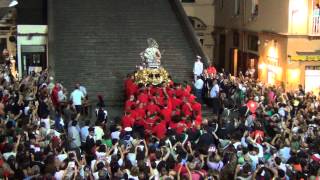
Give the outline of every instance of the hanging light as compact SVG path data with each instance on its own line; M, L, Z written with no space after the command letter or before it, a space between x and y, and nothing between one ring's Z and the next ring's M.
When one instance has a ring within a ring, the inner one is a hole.
M17 5L18 3L18 1L16 0L12 0L9 5L9 7L13 7Z

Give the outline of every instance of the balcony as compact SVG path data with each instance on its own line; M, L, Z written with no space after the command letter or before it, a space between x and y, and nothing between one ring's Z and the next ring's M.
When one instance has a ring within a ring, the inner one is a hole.
M313 16L312 20L312 24L311 35L314 36L320 36L320 16Z

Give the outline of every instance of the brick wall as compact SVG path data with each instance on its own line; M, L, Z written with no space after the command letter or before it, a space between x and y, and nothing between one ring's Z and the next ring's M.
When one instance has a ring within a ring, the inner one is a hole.
M86 87L92 99L96 99L96 94L103 94L106 100L107 105L123 104L123 81L127 73L132 72L140 61L139 53L146 48L146 39L151 37L157 40L161 51L165 50L162 58L162 62L164 66L177 81L190 80L195 55L189 44L181 26L169 4L168 0L92 0L88 1L70 0L49 0L49 63L54 72L56 79L62 81L67 88L71 91L76 82L80 82Z

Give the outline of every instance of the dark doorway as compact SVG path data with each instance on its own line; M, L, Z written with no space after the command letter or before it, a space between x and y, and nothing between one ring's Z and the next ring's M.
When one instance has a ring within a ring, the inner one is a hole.
M219 43L219 60L218 69L221 71L222 68L225 68L225 60L226 54L225 56L226 50L226 36L225 34L221 34L220 36Z
M244 74L249 70L255 69L254 70L255 72L253 77L255 77L256 79L258 72L258 62L259 56L253 53L248 52L244 52L239 50L238 53L238 74L240 71Z
M6 49L7 47L7 39L5 38L1 38L0 41L0 50L2 54L3 49Z
M45 46L44 46L22 46L22 51L21 55L22 59L22 71L24 75L26 74L30 74L32 71L39 72L47 68L46 48Z

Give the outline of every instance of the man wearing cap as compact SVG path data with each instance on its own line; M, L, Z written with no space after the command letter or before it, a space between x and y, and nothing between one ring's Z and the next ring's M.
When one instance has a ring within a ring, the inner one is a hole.
M203 63L201 61L201 57L199 56L197 56L197 59L195 63L194 64L193 70L194 78L195 82L197 80L197 76L201 76L201 75L203 71Z

